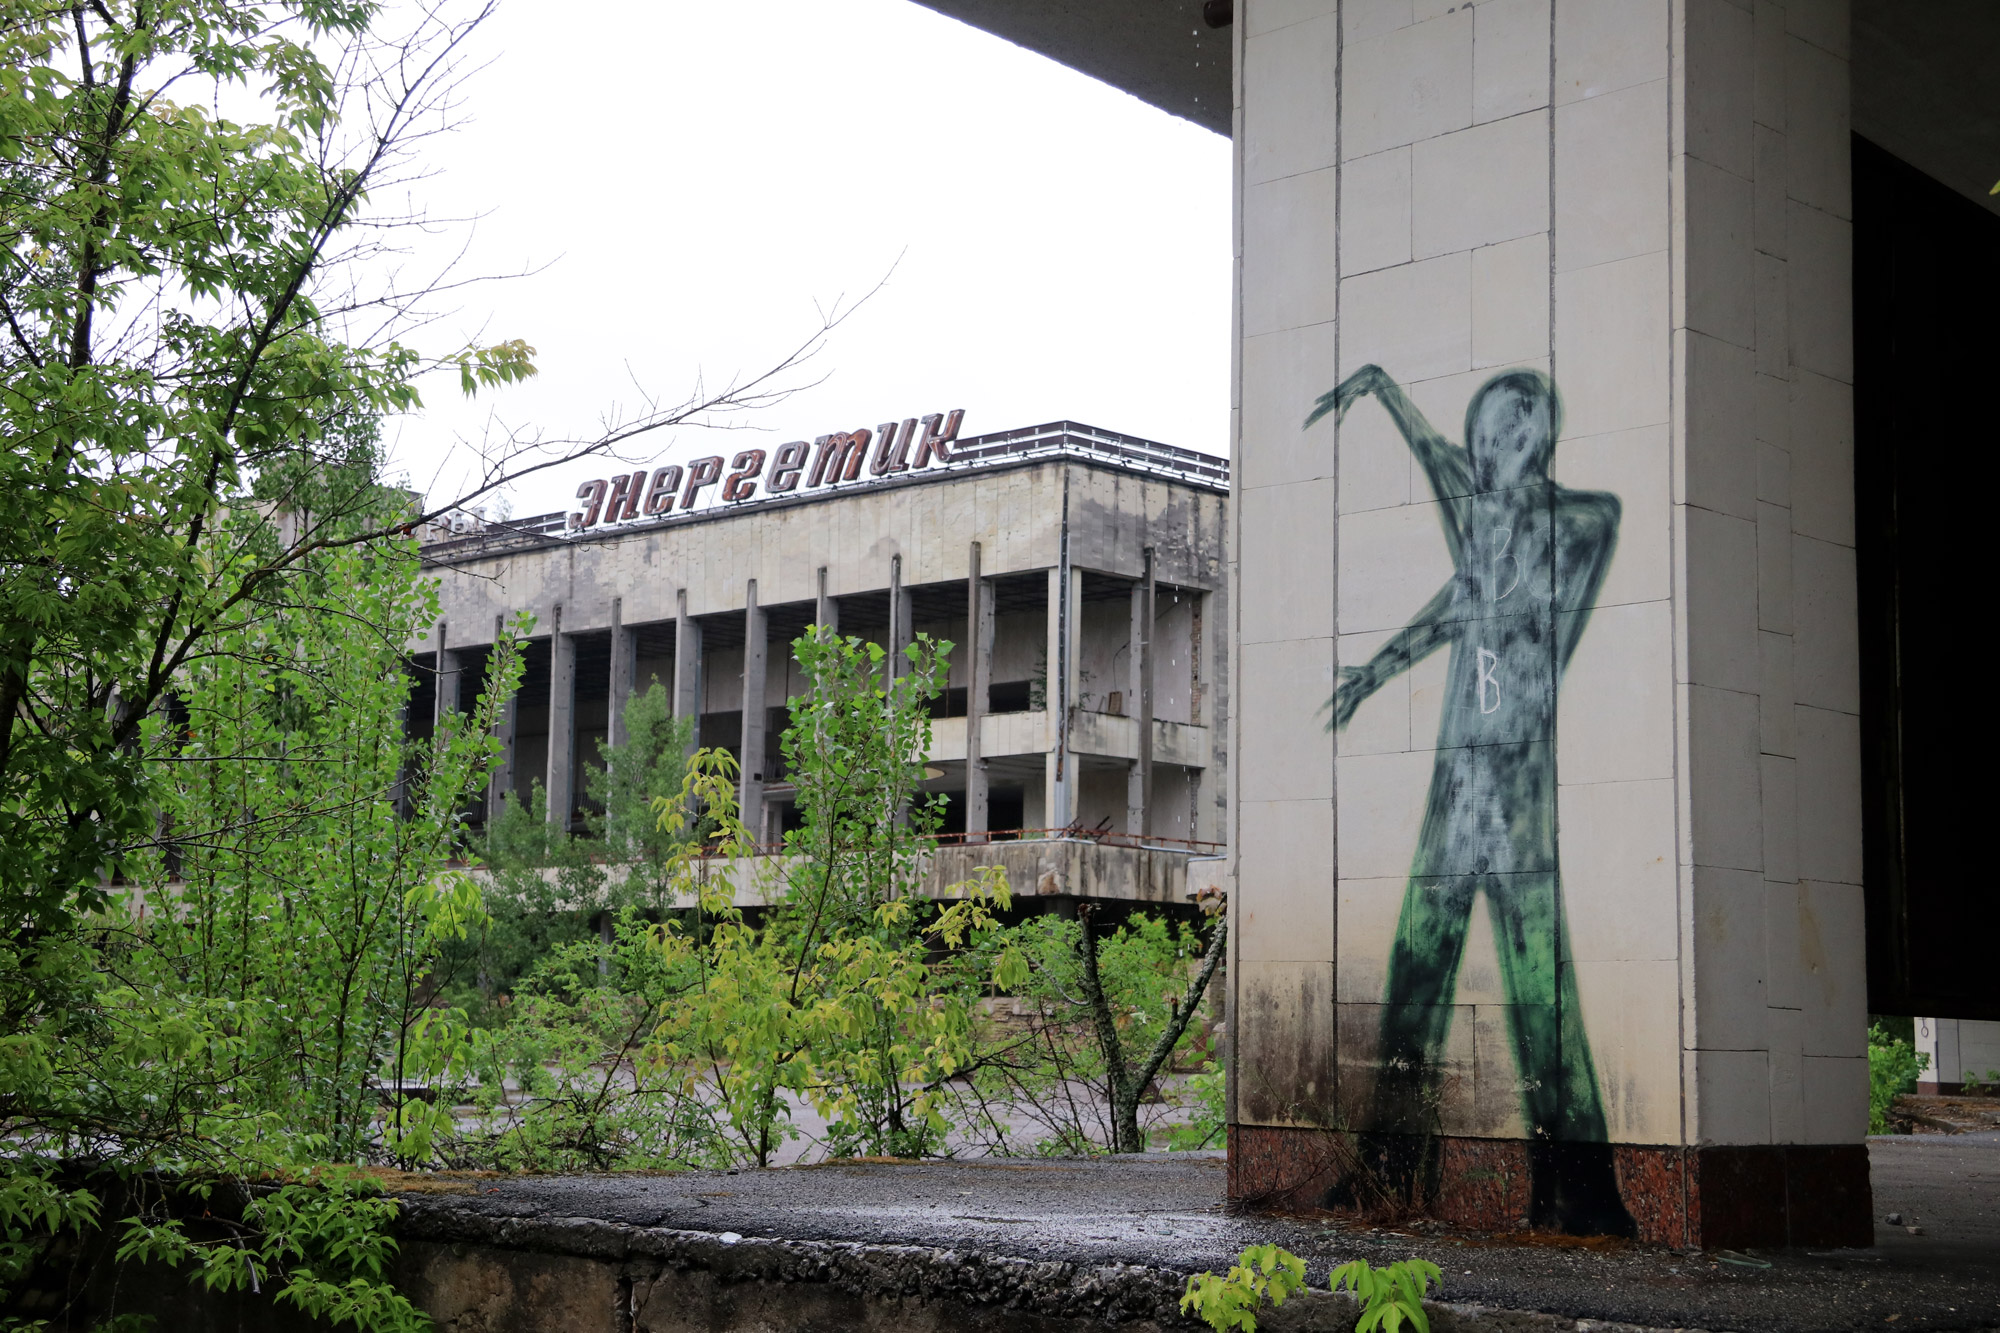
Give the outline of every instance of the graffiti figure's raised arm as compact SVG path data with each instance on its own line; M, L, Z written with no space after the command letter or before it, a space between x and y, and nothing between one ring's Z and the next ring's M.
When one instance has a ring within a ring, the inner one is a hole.
M1335 693L1328 706L1332 712L1329 729L1337 730L1345 727L1362 702L1398 675L1450 642L1452 635L1451 625L1445 618L1455 599L1455 580L1442 587L1416 616L1361 667L1341 667Z
M1446 536L1455 564L1460 554L1464 499L1472 490L1470 462L1465 448L1451 443L1437 431L1400 386L1381 367L1370 364L1356 371L1334 390L1321 396L1304 424L1308 427L1330 413L1339 421L1358 397L1372 393L1384 408L1425 471L1432 490L1442 505Z

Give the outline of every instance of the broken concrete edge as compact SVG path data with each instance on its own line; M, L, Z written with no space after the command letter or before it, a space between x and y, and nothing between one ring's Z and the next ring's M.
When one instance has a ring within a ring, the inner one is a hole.
M1151 1323L1168 1328L1202 1327L1178 1308L1189 1274L1143 1265L1035 1259L985 1252L909 1245L758 1237L626 1224L585 1217L499 1217L453 1207L450 1195L399 1194L398 1239L447 1246L471 1246L623 1264L648 1261L675 1269L706 1271L721 1283L813 1283L868 1301L964 1302L1054 1318L1095 1320L1107 1324ZM1443 1302L1425 1302L1434 1333L1668 1333L1664 1330L1606 1321ZM1280 1308L1259 1311L1259 1327L1308 1333L1348 1333L1358 1314L1352 1294L1308 1289Z

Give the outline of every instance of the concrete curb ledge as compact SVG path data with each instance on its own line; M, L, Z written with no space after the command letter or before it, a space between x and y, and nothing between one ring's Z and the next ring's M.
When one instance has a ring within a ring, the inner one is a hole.
M1178 1312L1186 1275L1151 1266L1024 1259L997 1253L907 1245L749 1237L726 1241L717 1233L621 1224L580 1217L505 1217L455 1208L445 1199L403 1196L401 1286L448 1333L721 1333L834 1329L933 1330L967 1333L1094 1329L1185 1330L1205 1327ZM1665 1333L1638 1326L1457 1304L1429 1304L1434 1333ZM1350 1296L1310 1292L1259 1316L1259 1327L1278 1333L1349 1333L1357 1313Z

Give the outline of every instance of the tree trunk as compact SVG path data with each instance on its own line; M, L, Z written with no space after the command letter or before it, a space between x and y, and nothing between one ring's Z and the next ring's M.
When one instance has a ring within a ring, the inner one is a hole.
M1211 941L1185 995L1171 1008L1166 1025L1143 1064L1135 1070L1127 1066L1116 1027L1114 1012L1101 984L1094 906L1080 903L1077 910L1082 937L1083 989L1106 1065L1106 1085L1111 1107L1112 1152L1120 1153L1145 1152L1145 1140L1138 1123L1138 1109L1141 1097L1182 1037L1226 949L1227 916L1217 915Z

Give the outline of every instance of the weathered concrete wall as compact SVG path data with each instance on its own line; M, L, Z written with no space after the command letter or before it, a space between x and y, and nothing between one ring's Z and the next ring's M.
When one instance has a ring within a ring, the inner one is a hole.
M1854 569L1846 7L1812 0L1500 0L1479 6L1243 0L1239 7L1240 346L1234 597L1241 707L1235 711L1236 1120L1264 1166L1283 1161L1281 1127L1323 1123L1463 1141L1465 1170L1528 1172L1544 1195L1491 1205L1557 1223L1689 1238L1704 1222L1687 1201L1705 1152L1728 1145L1699 1188L1785 1226L1777 1199L1800 1172L1842 1187L1823 1207L1829 1235L1865 1234L1865 1059ZM1516 1153L1522 1141L1600 1145L1568 1155Z
M1170 1272L1119 1265L1103 1267L905 1246L815 1241L747 1240L727 1243L709 1233L627 1227L578 1219L506 1222L435 1214L416 1221L414 1231L452 1238L406 1241L397 1283L447 1333L691 1333L853 1329L1013 1333L1039 1329L1082 1331L1112 1325L1139 1330L1200 1327L1179 1317L1176 1306L1182 1279Z

